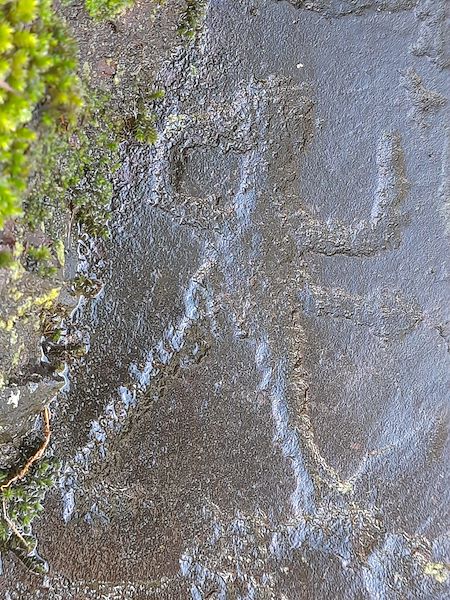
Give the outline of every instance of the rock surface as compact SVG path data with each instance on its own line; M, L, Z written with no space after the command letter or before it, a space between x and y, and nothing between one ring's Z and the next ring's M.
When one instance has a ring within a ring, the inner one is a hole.
M157 85L167 90L158 115L159 142L151 149L130 145L118 186L111 237L104 260L105 289L80 312L80 325L90 331L90 353L73 377L69 393L62 395L54 435L56 453L65 460L59 490L50 499L39 529L40 548L50 563L50 575L41 581L8 562L2 586L8 599L207 599L443 599L449 596L448 484L449 246L448 147L445 140L448 87L444 2L297 2L213 0L209 5L204 33L196 47L178 49L159 72Z

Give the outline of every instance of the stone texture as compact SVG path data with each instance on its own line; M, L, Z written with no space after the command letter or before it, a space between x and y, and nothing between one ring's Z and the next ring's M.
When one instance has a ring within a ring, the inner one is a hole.
M448 597L448 412L448 189L444 127L448 86L441 3L433 2L322 3L224 0L210 3L204 35L195 49L177 49L158 75L157 85L167 90L158 115L159 141L153 149L129 146L118 187L111 241L106 249L104 293L85 307L79 323L91 331L89 356L72 378L71 392L61 398L55 433L55 451L65 459L59 492L51 497L39 530L41 549L51 565L50 576L41 582L12 567L4 581L10 598L313 599L435 599Z

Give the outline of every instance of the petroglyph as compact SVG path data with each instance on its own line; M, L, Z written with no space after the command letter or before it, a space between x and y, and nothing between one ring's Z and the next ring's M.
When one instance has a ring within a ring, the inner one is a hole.
M400 240L400 204L404 197L407 190L407 182L404 172L402 151L398 134L385 132L379 143L376 158L378 177L370 218L349 225L343 222L330 220L322 221L314 217L307 209L300 207L289 216L289 221L294 230L295 237L300 248L304 250L326 255L343 254L349 256L370 256L383 250L397 246Z
M85 539L97 542L104 556L91 556L87 544L69 567L61 557L48 581L49 591L13 597L86 598L208 598L222 600L444 598L446 544L441 535L446 415L444 369L448 356L448 321L441 307L447 272L437 257L442 248L438 212L446 199L446 170L429 169L433 156L440 156L438 126L444 102L427 88L445 89L435 64L412 57L408 50L419 28L410 9L417 2L296 2L299 13L285 3L224 0L211 5L214 28L191 49L179 49L153 85L167 90L154 115L160 139L151 149L132 143L123 169L114 244L121 244L100 311L97 348L110 343L109 356L90 367L95 377L108 380L91 403L89 378L81 382L82 400L90 410L62 476L64 550ZM410 107L430 125L424 148L422 131L405 118ZM51 528L46 545L56 548ZM437 46L424 53L435 61ZM282 33L264 40L265 31Z
M306 284L300 295L302 306L306 314L313 314L318 316L327 315L337 318L349 319L357 325L368 327L374 335L385 339L400 336L412 330L415 325L423 318L420 310L417 306L403 298L401 292L395 293L385 290L376 291L371 298L363 298L340 289L326 290L316 285L310 285Z
M359 15L367 11L375 11L379 12L386 11L393 12L409 10L416 5L417 0L345 0L341 1L337 0L287 0L290 4L299 9L310 10L332 17L343 17L349 15Z
M277 304L286 295L291 295L293 306L302 306L306 313L349 319L357 325L368 327L373 334L384 339L401 336L412 330L422 318L420 308L400 294L374 291L373 296L365 298L337 289L325 289L313 283L300 257L310 251L328 256L340 254L350 257L369 257L385 250L397 247L400 242L401 220L400 209L408 188L403 164L404 160L399 135L394 132L384 131L375 154L377 177L370 216L354 224L315 218L291 192L298 177L298 160L314 137L314 103L311 90L303 85L294 84L287 78L272 75L262 81L251 80L239 87L235 97L230 100L207 98L199 103L201 109L193 113L179 106L179 94L165 98L161 119L163 135L152 156L157 166L149 185L146 179L140 179L141 191L153 207L181 216L180 220L195 227L198 223L213 248L222 243L222 250L217 255L217 269L228 281L229 293L212 289L214 307L227 306L234 321L238 337L247 337L250 326L246 318L260 291L261 284L246 282L236 264L236 259L252 263L255 250L245 242L249 226L258 212L261 246L273 244L266 237L264 218L269 218L273 228L274 207L281 211L278 223L279 240L293 238L297 247L300 279L293 277L289 291L283 283L271 289L272 302ZM273 354L271 334L252 330L257 340L255 355L256 366L261 375L260 392L268 394L271 399L275 441L293 469L296 483L292 496L293 514L299 514L306 507L313 511L315 499L314 482L326 483L330 490L342 494L350 493L354 483L364 472L366 458L352 477L344 481L324 458L315 440L307 399L308 388L307 377L293 348L288 349L288 360ZM216 195L217 181L211 184L211 194L194 196L188 191L194 188L201 194L201 184L189 179L189 162L196 156L206 164L200 172L206 174L212 154L225 157L224 170L219 172L219 184L226 179L228 188ZM282 382L285 369L292 372L292 385L286 390ZM283 211L287 204L297 208L286 218ZM233 300L233 296L244 300L242 312ZM295 325L299 333L294 338L300 346L302 335L301 326ZM284 184L279 188L271 186L275 177ZM273 335L276 340L279 325L273 323ZM188 74L189 86L195 87L193 76ZM255 276L265 278L255 265ZM174 119L175 107L182 112ZM233 274L227 270L229 261L233 268Z
M419 35L417 40L411 49L412 53L421 57L426 56L440 68L445 68L449 63L449 58L446 54L445 46L446 32L446 0L419 0L415 9L415 15L420 22Z
M255 362L260 378L258 393L267 395L271 402L275 442L293 470L295 483L291 498L293 522L275 526L263 515L227 517L223 515L211 517L215 509L205 508L205 518L212 518L211 537L193 545L180 558L180 574L190 581L192 598L214 595L220 599L234 593L245 594L249 597L268 597L283 585L283 573L288 573L296 548L315 550L325 547L347 567L353 560L370 560L373 565L363 568L367 591L380 576L378 565L381 552L386 563L390 551L375 507L363 509L352 501L354 491L375 456L368 453L350 477L343 479L324 457L315 439L308 399L308 376L302 366L302 329L298 321L292 325L297 332L284 360L274 349L270 332L256 331ZM249 82L231 103L213 104L215 114L232 116L225 129L210 129L207 110L191 127L204 129L207 141L199 140L188 148L207 148L213 138L222 154L234 153L240 157L241 168L236 168L235 199L215 235L231 238L227 248L232 258L236 247L246 248L245 239L248 224L258 210L256 203L271 201L278 207L299 202L279 189L270 189L272 175L277 172L284 184L293 185L297 177L297 158L311 140L314 132L313 99L304 95L304 88L290 88L287 79L272 77L264 82ZM310 252L326 255L342 254L351 257L368 257L399 245L402 220L400 210L408 187L404 171L400 137L394 132L384 132L376 151L377 182L370 217L355 224L319 220L302 208L278 223L280 240L290 236L295 239L299 255ZM325 289L311 282L309 274L303 273L307 283L297 288L295 278L291 282L306 313L349 319L357 325L368 327L374 335L385 339L405 335L423 319L420 309L399 293L373 291L373 296L366 298L337 289ZM177 151L159 159L165 188L154 186L155 197L164 197L167 206L184 206L196 199L182 192L187 164L174 166L175 156L184 152L181 134L177 142ZM398 534L395 541L410 558L397 568L413 570L416 578L423 579L422 559L406 536ZM235 315L241 331L245 331L246 312L250 312L254 283L249 286L242 316ZM292 127L280 128L287 112L296 119ZM231 296L235 285L242 295L245 282L232 279ZM226 272L226 259L219 255L218 268ZM283 383L285 371L292 373L289 388ZM261 244L269 243L261 222ZM285 105L293 96L299 103L294 107ZM246 194L252 194L252 200L244 211ZM286 556L285 572L278 563ZM266 215L265 210L259 209L258 218ZM246 131L246 144L242 140L241 131ZM289 290L280 289L279 294L290 294ZM397 561L397 550L389 560Z
M401 83L406 90L409 98L413 106L407 115L421 128L425 129L430 126L430 119L437 110L446 105L447 99L441 94L435 91L427 89L423 83L422 79L414 69L410 68L400 79Z

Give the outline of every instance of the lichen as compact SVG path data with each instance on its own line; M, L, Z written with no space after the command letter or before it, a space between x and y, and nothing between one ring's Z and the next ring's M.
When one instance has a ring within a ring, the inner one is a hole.
M16 368L19 364L22 354L25 349L25 343L21 342L18 347L14 354L11 363L12 368ZM15 344L16 343L12 344L15 345Z
M446 582L449 576L449 569L445 564L436 562L427 562L424 567L424 571L425 575L429 576L436 580L437 582L442 584Z

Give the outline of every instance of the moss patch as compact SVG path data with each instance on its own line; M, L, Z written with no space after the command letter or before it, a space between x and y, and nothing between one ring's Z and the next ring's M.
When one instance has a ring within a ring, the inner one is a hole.
M52 122L62 114L68 119L73 119L77 109L82 104L76 72L75 51L62 23L53 10L51 0L1 0L0 5L0 230L7 219L22 214L22 201L27 188L30 165L27 154L31 144L36 139L35 124L41 122Z
M43 502L46 492L54 485L59 466L55 460L45 459L36 465L24 479L1 492L1 501L6 508L8 517L13 524L13 528L6 522L4 518L0 518L0 549L5 552L12 552L23 562L28 569L37 574L42 574L48 571L47 563L37 553L37 542L32 529L33 521L43 512ZM4 470L0 475L0 483L8 478L8 473Z
M134 4L134 0L85 0L85 5L88 12L91 17L97 20L100 20L113 17L119 14Z
M187 40L194 40L201 30L206 10L207 0L186 0L186 7L184 11L178 31L181 36Z
M45 229L51 238L57 237L51 229L58 209L68 210L71 215L71 228L78 222L88 234L95 237L105 237L107 233L107 222L109 215L109 205L112 194L112 176L120 164L118 155L120 134L122 123L120 119L114 119L109 109L107 95L90 89L86 84L86 101L82 116L76 127L68 128L64 133L56 123L48 127L46 133L35 146L33 152L36 163L43 165L32 181L29 194L24 204L27 226L31 229ZM59 262L63 264L63 253L60 239L53 239L52 245Z

